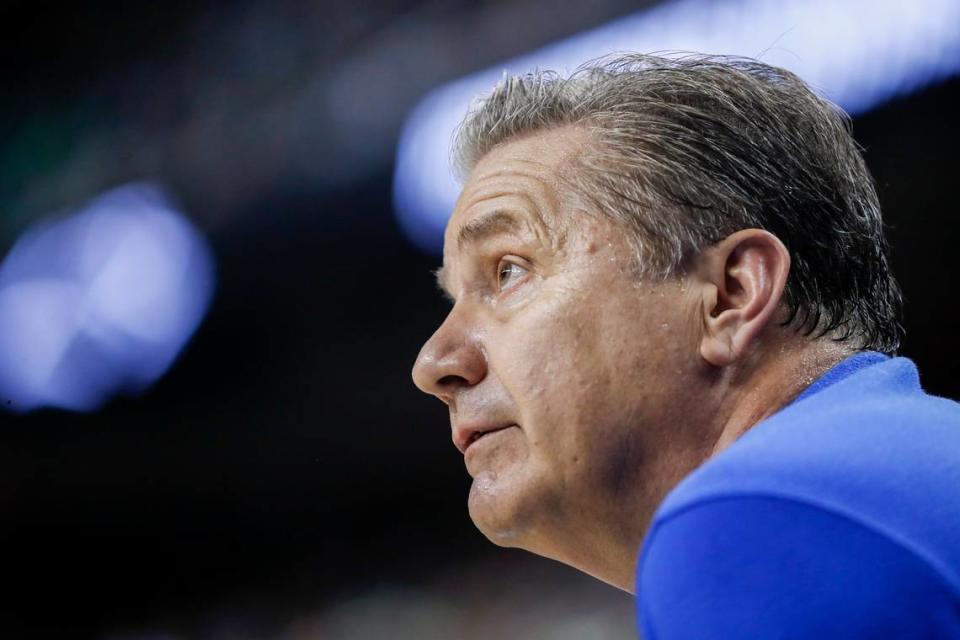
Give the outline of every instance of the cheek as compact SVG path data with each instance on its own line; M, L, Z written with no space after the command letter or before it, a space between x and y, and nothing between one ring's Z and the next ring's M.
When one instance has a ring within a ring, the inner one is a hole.
M509 329L512 338L505 341L509 346L504 355L504 362L511 389L522 411L542 411L549 408L560 409L559 397L576 389L578 372L589 363L581 362L575 347L581 341L584 328L577 319L564 312L563 305L552 305L546 308L540 307L533 313L527 313L514 321Z
M580 296L555 297L520 315L504 326L500 342L505 348L501 350L502 379L521 413L522 424L528 427L528 436L534 445L548 447L574 435L568 427L587 421L614 383L611 353L626 353L626 349L609 340L609 333L601 324L602 311Z
M644 309L629 297L637 295L635 288L620 292L616 287L598 287L594 289L561 292L503 325L502 343L509 346L501 352L504 382L519 409L534 456L560 464L563 474L589 473L591 467L611 466L628 451L633 458L643 446L644 425L659 417L663 393L661 381L669 350L659 316Z

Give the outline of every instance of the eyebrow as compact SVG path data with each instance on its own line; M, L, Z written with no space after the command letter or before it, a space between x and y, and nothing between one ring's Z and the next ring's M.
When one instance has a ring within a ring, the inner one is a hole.
M464 247L477 244L494 236L504 234L516 234L522 231L526 225L514 214L504 209L497 209L475 218L460 228L457 237L457 248L462 251ZM456 302L446 283L444 270L442 266L433 272L439 289L450 302Z
M520 232L524 227L523 223L513 214L503 209L497 209L475 218L461 228L458 233L457 242L458 249L462 250L467 245L476 244L493 236L503 234L515 234Z

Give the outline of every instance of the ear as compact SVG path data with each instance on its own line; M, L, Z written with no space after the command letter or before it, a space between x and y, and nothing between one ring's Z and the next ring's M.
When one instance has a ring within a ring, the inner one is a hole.
M789 253L784 245L775 235L761 229L746 229L735 233L707 249L696 259L691 272L696 278L702 294L701 317L703 329L699 353L708 362L719 367L728 366L742 357L751 343L763 330L774 316L781 302L791 263Z

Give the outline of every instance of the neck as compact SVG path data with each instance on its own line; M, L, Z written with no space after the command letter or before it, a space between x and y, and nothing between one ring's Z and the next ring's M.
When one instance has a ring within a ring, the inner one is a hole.
M640 545L655 511L667 494L690 472L725 449L755 425L782 409L825 372L854 352L851 348L826 340L793 340L779 344L760 344L745 361L720 373L713 386L715 403L704 403L704 409L709 404L713 408L698 417L703 420L709 420L708 416L720 416L719 420L700 433L710 434L703 444L675 451L664 451L656 478L644 487L648 500L638 500L635 504L647 503L650 507L636 521L645 523L643 530L626 532L618 541L625 543L608 550L607 565L598 571L599 564L594 564L592 574L613 585L630 592L634 591L634 569Z
M819 340L787 343L776 349L764 349L764 354L756 356L755 362L746 363L739 370L730 372L722 395L731 400L719 411L718 415L725 416L712 449L711 457L723 451L752 427L780 410L793 400L814 381L839 362L854 353L851 348L826 340Z

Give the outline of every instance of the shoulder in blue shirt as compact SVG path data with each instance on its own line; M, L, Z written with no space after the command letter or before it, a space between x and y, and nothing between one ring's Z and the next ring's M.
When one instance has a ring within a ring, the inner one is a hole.
M815 382L787 407L757 425L726 450L686 478L667 497L658 510L644 544L637 569L637 606L641 633L646 640L682 638L960 638L960 404L923 393L914 364L908 360L865 351L843 361Z

